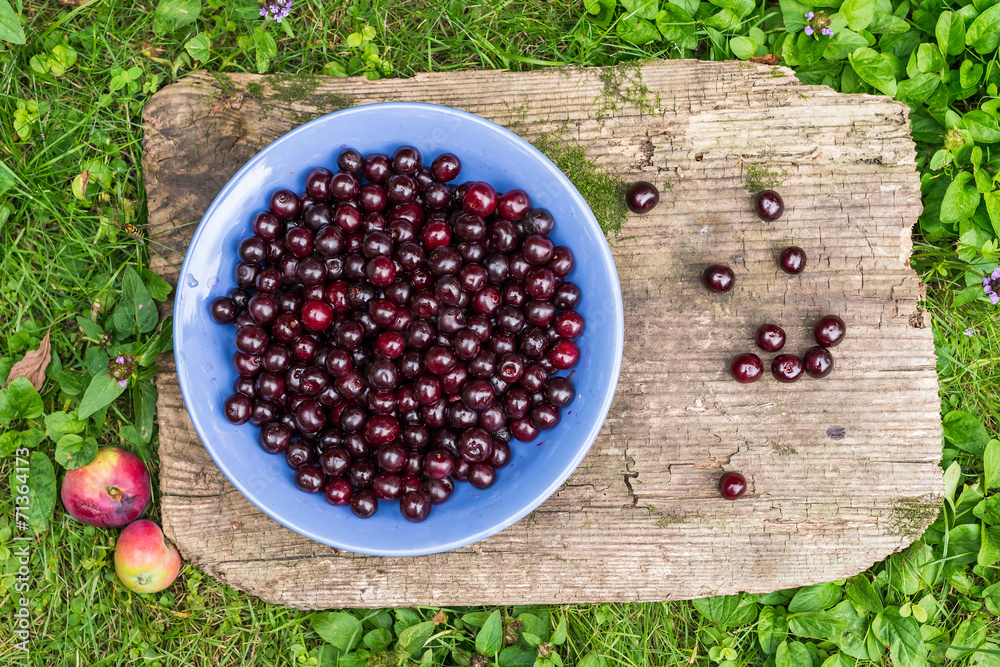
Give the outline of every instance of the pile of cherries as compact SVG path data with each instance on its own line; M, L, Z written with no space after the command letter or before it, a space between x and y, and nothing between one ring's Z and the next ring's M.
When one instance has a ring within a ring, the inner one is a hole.
M560 410L572 403L576 391L570 379L555 374L575 367L581 354L576 342L586 323L576 309L581 297L579 286L565 279L574 268L573 252L547 238L555 223L547 209L533 208L528 195L518 188L499 195L489 183L479 181L450 185L462 168L458 156L444 152L426 167L417 149L403 145L391 155L344 150L337 156L337 172L319 166L307 172L304 194L278 189L252 221L253 235L239 242L235 289L211 302L210 311L216 323L236 323L234 366L239 376L223 408L230 422L260 426L259 445L270 454L283 454L299 490L322 494L331 505L350 505L354 514L364 519L376 514L379 500L399 500L402 516L417 523L453 494L455 480L484 490L494 484L498 470L511 462L511 439L528 442L560 423Z

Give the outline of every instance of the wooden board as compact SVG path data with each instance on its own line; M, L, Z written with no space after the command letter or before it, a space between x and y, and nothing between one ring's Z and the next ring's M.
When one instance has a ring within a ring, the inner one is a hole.
M297 607L496 604L687 598L740 591L764 592L851 576L913 541L937 514L941 495L939 402L931 328L919 304L920 282L908 266L910 231L922 207L905 106L887 99L800 85L789 70L734 62L667 61L644 64L641 70L553 69L531 73L477 72L420 75L412 79L373 82L357 79L194 75L159 92L146 106L144 148L153 268L173 282L195 224L226 180L257 150L303 121L349 104L404 100L447 104L510 125L529 138L554 132L585 147L588 155L626 181L641 178L657 183L664 197L653 214L629 217L623 240L612 243L625 301L626 340L621 378L606 425L585 461L560 490L529 517L485 541L453 552L420 558L378 558L340 552L305 539L267 518L240 495L215 467L191 427L169 358L158 375L162 512L165 529L187 559L232 586L275 602ZM792 353L808 348L812 323L827 312L841 315L850 327L830 378L781 386L769 377L750 387L733 382L726 371L729 358L752 347L752 332L766 320L784 325ZM773 225L755 219L743 181L749 164L784 170L785 217ZM698 282L703 266L720 260L734 266L738 283L731 296L713 297ZM792 279L775 268L776 250L793 243L806 248L811 262L803 275ZM738 503L721 500L715 488L723 470L742 471L751 489Z

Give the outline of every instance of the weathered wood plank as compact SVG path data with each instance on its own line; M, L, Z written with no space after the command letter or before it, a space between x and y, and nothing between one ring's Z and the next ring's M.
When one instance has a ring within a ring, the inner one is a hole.
M550 70L531 73L465 72L374 82L355 79L311 78L194 75L159 92L146 106L145 167L154 269L174 283L195 223L230 176L260 148L303 121L351 103L405 100L453 105L510 126L529 138L556 131L583 146L601 165L627 179L656 181L664 195L654 214L632 217L613 250L622 283L627 335L618 393L601 435L579 469L559 492L526 519L485 541L453 552L418 558L376 558L340 552L300 537L260 513L228 483L200 444L185 411L170 358L158 378L164 528L186 556L218 579L266 599L297 607L366 606L671 599L741 591L767 591L850 576L912 541L936 515L941 495L939 403L931 333L919 304L920 283L908 266L910 230L920 211L920 194L905 106L884 98L837 94L826 88L801 86L786 69L731 63L672 61L646 64L639 77L619 70ZM851 334L835 352L837 368L829 378L786 386L768 380L746 387L729 380L725 368L735 350L750 349L754 328L764 321L782 322L794 353L808 347L810 323L830 311L848 320ZM741 181L749 164L766 164L787 173L782 187L788 211L777 224L756 221ZM697 282L702 266L720 260L735 266L739 284L730 297L712 298ZM775 268L775 252L791 242L808 249L811 264L805 274L791 279ZM721 501L714 489L723 469L746 473L752 489L739 503Z

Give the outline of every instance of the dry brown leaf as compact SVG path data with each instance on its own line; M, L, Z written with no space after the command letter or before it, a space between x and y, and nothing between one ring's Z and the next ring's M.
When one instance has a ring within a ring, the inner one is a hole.
M40 392L45 379L45 371L51 360L50 341L50 336L48 331L37 350L28 351L23 358L14 364L7 378L7 384L19 377L26 377L36 389Z
M60 4L72 6L79 6L87 0L57 0Z
M761 57L754 56L750 57L750 60L755 63L771 65L777 65L779 62L779 58L774 54L768 54Z
M445 614L443 610L439 610L439 611L431 620L436 624L442 624L446 623L446 618Z

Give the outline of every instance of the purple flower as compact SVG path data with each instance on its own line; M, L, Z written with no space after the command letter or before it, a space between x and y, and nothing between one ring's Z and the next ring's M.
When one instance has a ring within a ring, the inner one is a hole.
M124 364L125 360L124 356L119 355L116 359L116 363L120 365Z
M971 338L975 335L975 330L970 328L964 331L964 335Z
M802 31L809 36L816 36L820 35L827 36L831 36L834 34L830 26L833 20L824 12L815 13L811 10L804 15L808 22Z
M278 0L273 3L261 8L260 13L265 19L270 18L279 23L290 14L292 8L293 0Z
M123 388L127 386L127 380L123 379L118 381L119 386Z
M992 304L996 305L1000 300L1000 293L998 293L998 288L1000 288L1000 268L997 268L989 275L983 278L982 283L984 293L989 297Z

